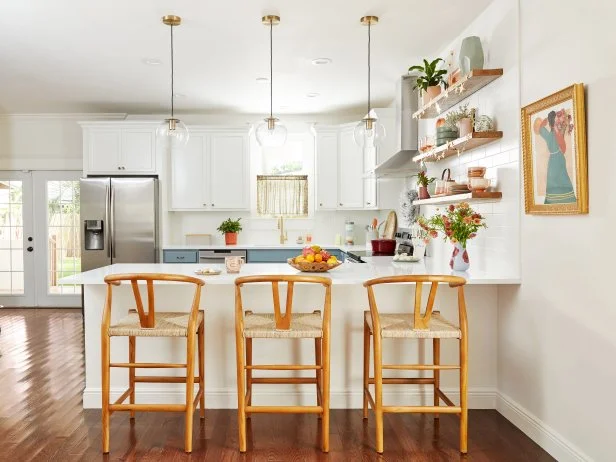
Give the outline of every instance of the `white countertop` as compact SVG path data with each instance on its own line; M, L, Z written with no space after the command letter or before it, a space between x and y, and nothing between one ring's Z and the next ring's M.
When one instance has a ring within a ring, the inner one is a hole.
M397 275L414 274L441 274L462 276L471 284L486 285L509 284L520 284L520 276L513 273L505 267L497 267L485 268L473 267L467 272L454 272L447 266L447 262L428 258L421 262L413 263L393 262L392 257L372 257L367 264L346 262L328 273L310 273L319 274L331 278L334 285L357 285L373 278ZM160 264L115 264L60 279L59 284L73 284L96 285L104 284L104 277L109 274L120 273L160 273L189 275L194 276L197 269L207 266L200 264ZM243 265L240 274L229 274L225 272L224 264L210 264L206 267L220 269L222 274L214 276L199 276L209 284L226 285L234 284L235 279L239 276L275 274L293 275L301 273L286 263L248 263Z
M227 245L218 245L214 244L208 245L203 244L197 245L163 245L162 250L218 250L222 249L229 250L237 249L242 250L255 250L290 249L301 249L308 245L314 245L313 243L309 244L302 244L289 243L285 244L249 244ZM338 249L343 251L362 250L366 250L366 245L319 245L325 249Z

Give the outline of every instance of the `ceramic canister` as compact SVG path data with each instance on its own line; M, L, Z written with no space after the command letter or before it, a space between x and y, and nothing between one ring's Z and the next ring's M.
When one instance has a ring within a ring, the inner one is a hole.
M473 69L483 69L484 61L484 54L480 38L477 36L470 36L463 39L459 54L459 62L463 75L468 74Z

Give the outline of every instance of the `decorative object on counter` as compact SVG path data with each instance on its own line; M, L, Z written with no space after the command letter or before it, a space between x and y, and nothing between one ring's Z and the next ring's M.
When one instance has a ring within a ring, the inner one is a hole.
M349 220L345 220L345 241L346 245L353 245L354 243L354 222Z
M377 24L380 19L376 16L365 16L360 19L360 23L367 27L368 32L367 53L368 74L367 85L367 110L366 115L356 126L354 132L354 139L357 145L363 148L364 146L377 147L386 136L385 126L379 122L375 112L371 107L371 27Z
M463 75L466 75L475 69L483 69L484 63L484 54L480 38L477 36L470 36L463 39L462 42L459 54L459 63Z
M226 245L237 245L237 235L242 229L240 222L241 218L234 220L228 218L227 220L223 221L217 229L220 232L225 235L225 241Z
M324 272L335 268L341 264L334 255L329 254L326 250L317 245L304 247L302 254L287 260L289 265L303 272Z
M213 275L217 275L221 274L221 270L213 268L202 268L195 270L195 274L205 276Z
M423 216L418 219L418 223L422 228L428 232L431 237L436 238L439 232L443 233L445 240L449 239L454 244L454 248L450 262L450 267L455 271L466 271L470 266L469 258L466 248L468 240L475 238L479 229L487 227L483 216L475 211L465 202L461 202L456 205L452 204L448 206L444 214L438 213L426 220Z
M366 240L365 238L366 246L367 250L371 250L371 241L374 240L378 239L378 233L376 229L371 227L371 225L367 225L366 228Z
M309 244L312 242L312 235L311 233L307 233L305 237L305 241L308 245Z
M181 148L185 146L189 139L189 131L185 124L179 119L175 117L174 110L174 52L173 29L181 24L181 17L173 15L167 15L162 18L162 23L170 27L171 73L171 114L169 118L165 119L157 129L156 134L159 141L167 147L176 148Z
M445 61L441 58L438 58L429 63L427 59L423 59L423 65L416 65L409 67L408 72L419 71L421 74L417 77L417 81L414 88L422 91L423 104L427 104L428 101L433 99L441 93L441 84L447 85L443 77L448 73L445 69L437 69L439 63Z
M397 216L396 212L392 210L388 214L386 220L380 224L384 224L384 230L381 238L388 239L394 239L398 227L398 223Z
M395 254L396 244L396 239L376 239L371 241L371 244L373 255L389 256Z
M415 221L411 227L411 242L413 246L413 256L418 257L422 259L425 257L426 249L427 244L430 242L430 236L427 230L422 227Z
M522 130L525 206L526 214L588 214L588 185L584 90L584 84L578 83L522 108Z
M405 263L410 263L417 262L421 261L421 258L414 256L410 256L405 253L401 253L403 254L398 254L394 255L393 260L394 262Z
M298 236L296 240L296 244L303 244L304 242L304 240L302 236L300 236L302 235Z
M486 115L482 115L475 118L474 125L474 132L480 132L495 131L495 124L492 118Z
M443 170L440 180L436 180L436 185L435 196L439 196L446 195L448 190L449 185L455 183L455 181L451 179L451 169L447 168ZM445 178L445 174L447 174L447 178ZM422 199L421 197L418 199Z
M491 185L491 180L486 178L478 177L470 177L468 184L468 190L476 192L483 192L487 190Z
M264 25L269 26L270 44L270 112L269 117L265 118L263 123L258 126L255 132L257 140L260 146L266 146L271 147L284 145L287 137L287 128L279 122L279 120L273 116L273 26L280 24L280 17L275 15L267 15L262 17L261 21Z
M459 137L463 137L473 132L473 122L475 109L471 108L469 110L469 103L461 105L456 109L451 110L445 117L446 125L453 128L457 128L459 131Z
M229 256L225 258L225 266L227 273L239 273L242 265L245 263L244 257L238 256Z
M427 188L429 184L435 181L435 178L428 177L424 171L420 171L417 175L417 183L419 199L426 199L431 198Z
M400 202L399 206L404 224L407 225L414 223L419 213L420 206L413 205L414 201L418 199L419 195L415 187L407 187L402 193L400 197ZM431 184L435 184L434 182Z
M335 244L338 245L342 245L342 238L341 234L336 234L335 237ZM309 242L307 239L306 243L310 243L311 241Z

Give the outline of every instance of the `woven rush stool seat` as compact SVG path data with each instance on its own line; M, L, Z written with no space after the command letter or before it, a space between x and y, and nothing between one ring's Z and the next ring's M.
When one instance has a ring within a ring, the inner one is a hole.
M414 329L414 314L408 313L379 313L379 317L381 329L381 337L386 338L455 338L459 339L462 335L461 330L455 325L441 316L439 312L433 311L430 324L427 329ZM365 319L371 333L373 332L372 323L372 319L370 311L365 311Z
M108 332L110 336L129 336L152 337L187 337L188 333L189 313L183 312L156 312L154 316L154 327L150 328L141 327L139 315L135 310L121 319L116 323L110 326ZM203 319L203 312L199 311L197 317L197 330Z
M276 328L276 322L274 313L255 313L247 311L244 318L244 338L319 338L323 336L321 311L316 310L312 313L294 313L290 323L290 328L284 330Z

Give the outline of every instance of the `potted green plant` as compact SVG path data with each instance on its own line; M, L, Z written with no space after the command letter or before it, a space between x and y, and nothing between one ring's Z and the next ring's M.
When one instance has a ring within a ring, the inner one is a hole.
M224 234L225 238L225 245L237 245L237 235L242 229L240 222L241 218L234 220L229 218L223 221L217 229L220 232Z
M445 124L450 127L459 129L459 137L464 137L473 131L474 108L469 108L468 102L451 111L445 116Z
M409 67L408 72L418 71L422 73L417 77L417 81L414 88L423 91L424 99L427 94L430 100L439 95L441 91L441 84L447 85L443 77L448 73L445 69L437 69L438 64L445 61L439 57L431 62L426 59L423 60L423 65L416 65Z
M430 195L428 191L428 185L433 182L434 182L435 178L428 177L424 171L420 171L417 175L418 195L418 199L429 199Z

